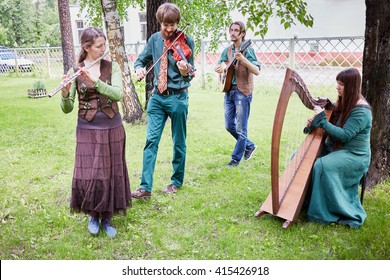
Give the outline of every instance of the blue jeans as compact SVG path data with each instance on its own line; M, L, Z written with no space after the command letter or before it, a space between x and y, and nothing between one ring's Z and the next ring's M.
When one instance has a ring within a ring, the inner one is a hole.
M186 124L188 112L188 92L183 92L183 93L166 97L155 94L152 95L148 103L147 110L147 122L146 142L143 153L143 166L140 187L150 192L152 191L153 183L153 175L155 167L159 143L168 117L171 119L171 127L173 147L173 157L172 161L173 173L171 177L171 183L179 187L182 186L184 178L186 154L186 136L187 132L186 128Z
M247 136L248 134L247 129L248 125L248 121L250 113L250 106L252 99L252 94L246 96L238 90L232 90L225 93L224 101L225 119L225 127L228 132L237 140L235 147L232 154L232 159L240 162L242 158L246 149L250 149L255 146L253 142L249 140Z

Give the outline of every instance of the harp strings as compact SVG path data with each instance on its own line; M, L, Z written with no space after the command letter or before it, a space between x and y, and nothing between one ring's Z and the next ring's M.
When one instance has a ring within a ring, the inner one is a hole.
M302 161L305 154L303 151L307 150L309 144L305 142L306 135L302 132L306 122L307 118L314 114L309 109L302 105L302 101L296 92L293 92L290 97L283 125L280 147L280 154L279 159L280 167L279 174L282 174L284 169L283 179L285 178L283 184L279 187L283 187L280 193L281 197L281 201L283 199L283 195L289 187ZM301 152L297 152L299 148ZM290 165L290 169L286 167Z

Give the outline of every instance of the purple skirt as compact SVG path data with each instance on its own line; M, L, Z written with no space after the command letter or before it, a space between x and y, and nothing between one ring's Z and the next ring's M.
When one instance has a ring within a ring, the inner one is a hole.
M76 144L75 164L72 185L72 190L70 206L71 210L86 213L96 218L107 219L111 219L114 213L119 213L126 214L126 208L131 206L131 198L130 185L125 156L125 151L126 137L123 125L117 127L106 129L85 129L78 126L76 132Z

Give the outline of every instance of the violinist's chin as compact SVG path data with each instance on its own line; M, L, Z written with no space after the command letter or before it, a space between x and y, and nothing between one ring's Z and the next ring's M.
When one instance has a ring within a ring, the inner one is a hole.
M173 38L175 33L175 31L171 32L162 31L161 30L162 36L165 40L169 40Z

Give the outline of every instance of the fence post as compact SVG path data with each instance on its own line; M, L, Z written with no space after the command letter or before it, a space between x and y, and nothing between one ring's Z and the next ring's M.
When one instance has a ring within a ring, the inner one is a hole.
M50 63L49 45L50 44L47 44L45 49L46 57L47 73L47 74L50 79L51 74Z
M138 40L137 43L135 45L135 54L137 58L139 54L139 49L140 43Z
M15 68L14 70L16 74L16 76L19 76L19 69L17 57L19 56L17 56L17 52L18 51L14 50L14 56L15 64Z
M205 49L206 43L203 41L202 40L201 47L201 77L201 88L204 89L206 88L206 56Z
M291 69L295 69L295 42L298 37L297 35L293 35L295 36L289 40L289 68Z

